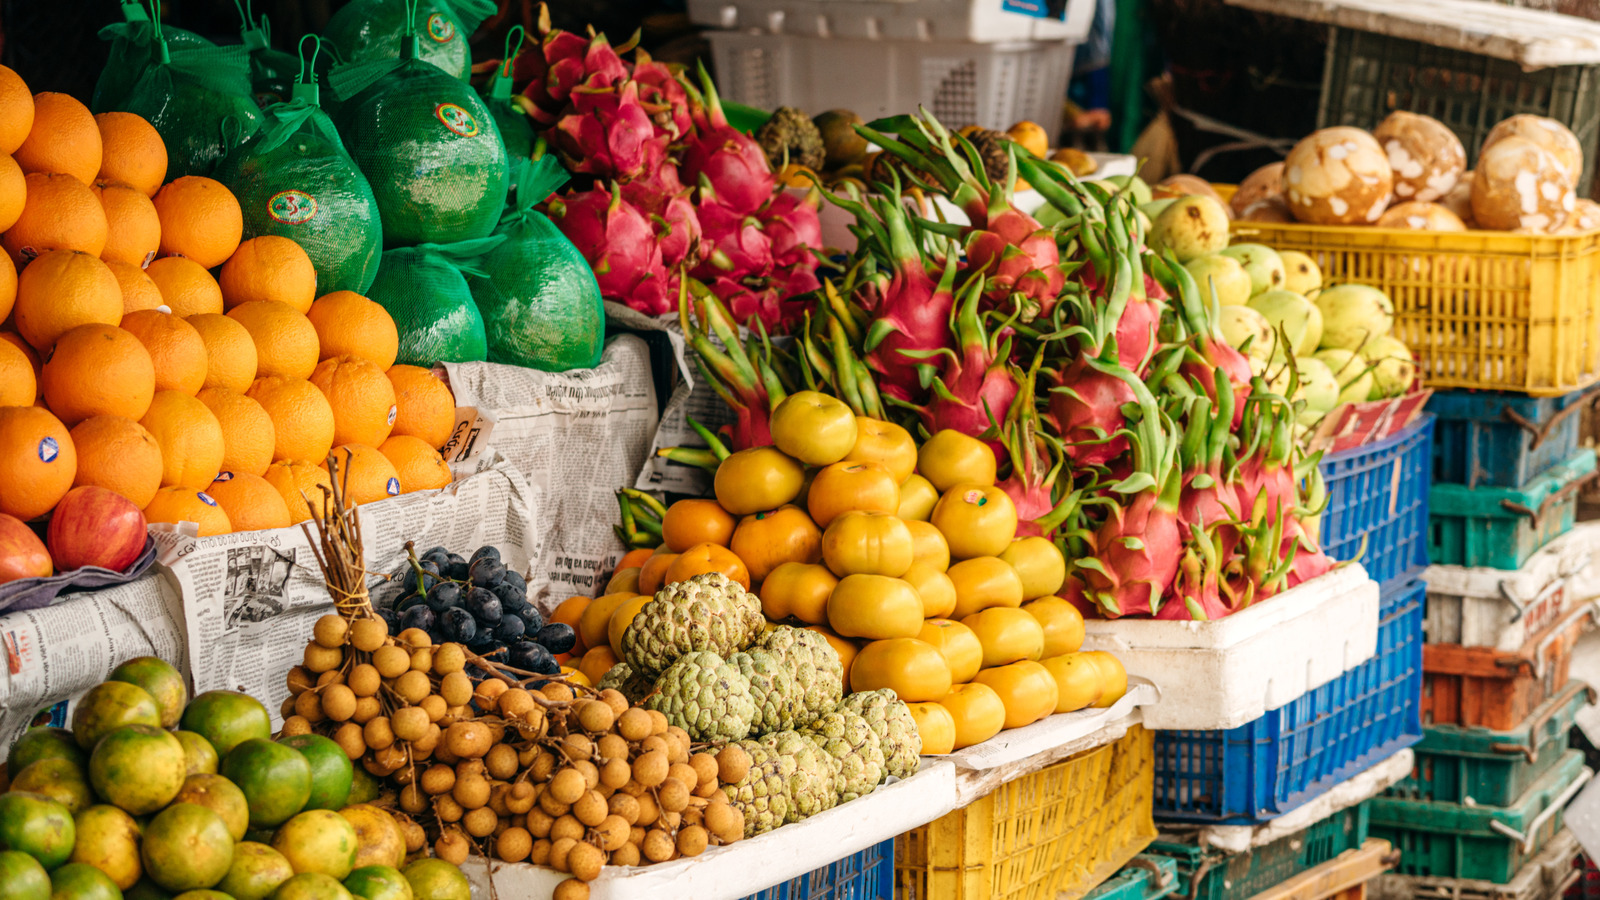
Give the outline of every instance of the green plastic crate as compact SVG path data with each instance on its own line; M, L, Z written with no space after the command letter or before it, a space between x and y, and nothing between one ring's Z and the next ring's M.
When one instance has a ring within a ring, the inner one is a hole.
M1466 803L1482 806L1507 806L1513 804L1537 779L1556 765L1567 747L1569 733L1577 715L1591 701L1591 688L1576 680L1533 712L1519 728L1507 732L1455 725L1425 725L1423 740L1414 746L1415 764L1412 775L1385 792L1389 796L1439 802Z
M1243 853L1228 854L1164 835L1148 847L1146 852L1176 858L1178 877L1176 896L1192 900L1244 900L1362 845L1368 837L1369 807L1373 801L1369 800L1318 821L1305 830Z
M1401 855L1397 872L1404 875L1481 880L1499 884L1508 882L1563 826L1561 810L1587 779L1582 751L1569 750L1510 807L1478 806L1382 797L1371 800L1371 836L1388 840ZM1496 829L1496 825L1522 837L1513 837Z
M1586 448L1518 488L1474 488L1453 484L1433 484L1429 493L1429 562L1435 565L1483 566L1501 569L1517 569L1543 545L1571 529L1574 522L1579 489L1596 471L1595 450Z
M1138 855L1122 869L1085 895L1081 900L1159 900L1176 892L1179 885L1176 860L1170 857L1147 853Z

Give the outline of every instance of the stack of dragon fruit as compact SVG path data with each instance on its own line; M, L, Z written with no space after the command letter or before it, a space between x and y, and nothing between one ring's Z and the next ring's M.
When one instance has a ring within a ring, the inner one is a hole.
M653 316L674 311L683 273L712 290L743 321L758 319L771 330L796 316L792 297L816 290L821 231L815 207L779 188L765 154L752 138L729 126L709 77L701 70L699 88L674 69L628 43L613 47L603 34L580 35L546 27L539 44L518 56L512 78L524 85L521 104L569 170L590 183L548 201L550 218L585 256L595 271L603 296Z
M954 429L990 441L1025 529L1056 541L1069 564L1066 595L1090 616L1219 619L1328 571L1334 564L1318 547L1315 524L1325 497L1314 457L1303 456L1295 439L1295 383L1279 394L1219 335L1216 310L1184 267L1147 249L1133 204L1012 147L1010 178L993 183L972 145L927 115L883 120L861 131L893 159L873 194L832 198L855 215L858 252L807 298L791 344L739 333L744 317L716 292L685 284L682 316L702 372L737 414L728 436L737 449L770 442L766 417L787 392L810 388L836 395L861 415L897 420L915 434ZM940 194L964 211L968 225L929 220L909 211L901 191ZM1011 190L1019 173L1065 220L1048 228L1013 206Z

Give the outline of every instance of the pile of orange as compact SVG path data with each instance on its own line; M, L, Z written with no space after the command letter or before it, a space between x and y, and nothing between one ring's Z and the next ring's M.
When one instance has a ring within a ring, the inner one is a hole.
M224 184L195 175L166 182L167 154L157 130L136 114L94 114L68 94L32 93L13 71L0 65L0 321L0 512L28 520L46 516L70 487L92 483L116 491L143 509L150 522L196 522L201 535L284 527L309 518L307 501L322 507L331 450L348 501L358 504L449 484L451 472L439 452L455 428L454 399L447 385L426 369L396 365L397 329L383 306L350 291L315 297L316 272L306 253L291 239L275 236L244 238L240 204Z

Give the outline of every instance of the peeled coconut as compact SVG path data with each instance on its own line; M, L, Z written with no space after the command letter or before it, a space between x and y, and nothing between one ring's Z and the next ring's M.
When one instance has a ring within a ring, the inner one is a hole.
M1587 198L1578 198L1575 202L1574 210L1565 218L1557 232L1563 234L1581 234L1600 228L1600 204Z
M1544 231L1558 225L1575 207L1577 177L1564 167L1549 150L1530 139L1514 134L1500 138L1482 152L1475 170L1471 198L1473 218L1483 228L1508 231L1523 229Z
M1280 161L1265 165L1257 169L1240 182L1236 191L1228 203L1236 218L1241 217L1255 204L1263 200L1282 196L1282 178L1284 163Z
M1370 363L1358 353L1342 348L1320 349L1313 357L1322 361L1333 373L1340 386L1338 403L1362 402L1367 400L1375 383Z
M1322 315L1317 305L1296 293L1281 289L1267 291L1250 299L1248 306L1263 314L1275 334L1282 331L1293 355L1308 355L1316 350L1323 331ZM1273 359L1281 358L1281 353L1274 350Z
M1457 183L1448 194L1436 202L1454 214L1470 229L1476 227L1473 220L1471 200L1473 183L1475 174L1473 170L1467 170L1461 176Z
M1394 111L1374 129L1372 134L1384 151L1394 175L1394 194L1397 201L1436 201L1448 194L1466 169L1466 154L1459 138L1445 125L1432 117L1404 111Z
M1313 299L1322 288L1323 274L1316 262L1308 255L1300 251L1289 250L1278 253L1285 268L1285 277L1283 288Z
M1293 214L1300 221L1315 224L1371 224L1379 218L1392 197L1393 173L1386 155L1375 139L1367 132L1352 127L1338 126L1318 130L1297 143L1285 160L1284 193Z
M1386 335L1371 340L1360 352L1369 362L1376 364L1372 371L1374 382L1369 398L1374 400L1403 395L1408 390L1416 378L1417 368L1412 355L1406 345L1397 339Z
M1348 284L1324 290L1318 296L1315 303L1321 313L1322 328L1321 347L1346 349L1359 352L1363 346L1380 337L1388 335L1393 323L1393 304L1390 298L1380 290L1366 285Z
M1251 277L1251 296L1270 290L1283 288L1286 276L1285 266L1280 255L1275 250L1262 244L1248 243L1230 245L1220 251L1221 255L1230 257L1238 261Z
M1229 305L1220 307L1218 322L1219 330L1229 345L1244 353L1253 360L1257 359L1265 361L1270 358L1274 340L1272 325L1260 312L1250 306Z
M1555 157L1558 167L1575 182L1580 179L1584 170L1581 144L1571 130L1557 120L1530 114L1518 114L1510 117L1496 124L1486 137L1480 150L1480 157L1501 140L1514 135L1529 140L1549 152Z
M1439 203L1426 201L1407 201L1391 206L1376 223L1376 227L1385 228L1445 232L1458 232L1467 230L1464 222L1447 207Z
M1211 254L1195 258L1185 263L1185 267L1200 286L1202 297L1210 298L1214 296L1217 303L1222 306L1245 305L1251 296L1252 280L1242 265L1234 258L1218 254Z
M1314 425L1338 404L1341 393L1341 387L1330 367L1323 361L1312 356L1297 356L1293 362L1299 372L1300 388L1296 399L1303 399L1306 405L1297 416L1297 422L1309 426Z
M1221 250L1228 245L1229 220L1225 209L1218 200L1202 195L1189 195L1177 199L1163 210L1153 221L1148 240L1149 246L1156 251L1171 250L1182 263Z

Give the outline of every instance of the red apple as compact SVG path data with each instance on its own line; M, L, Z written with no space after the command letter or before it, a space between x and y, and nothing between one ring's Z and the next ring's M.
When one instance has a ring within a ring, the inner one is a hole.
M0 514L0 584L26 578L50 577L53 573L52 559L44 544L27 524L10 515Z
M70 490L56 506L47 530L47 544L58 568L64 572L90 565L121 572L133 563L143 551L147 537L146 519L141 510L121 495L106 488L85 485Z

